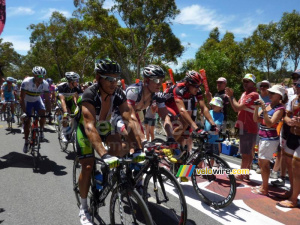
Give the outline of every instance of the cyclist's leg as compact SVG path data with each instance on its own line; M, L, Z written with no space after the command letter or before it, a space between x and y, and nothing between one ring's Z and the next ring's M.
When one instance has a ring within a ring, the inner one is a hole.
M45 106L41 98L39 100L35 102L34 106L34 110L38 113L39 116L45 116ZM40 130L43 131L46 118L44 117L42 117L39 122L40 124Z
M94 161L94 156L92 147L85 133L84 128L82 123L81 123L77 125L76 140L77 155L79 159L80 164L82 165L82 169L78 179L78 183L80 196L81 206L81 210L88 211L87 198L91 182L91 174L93 169Z

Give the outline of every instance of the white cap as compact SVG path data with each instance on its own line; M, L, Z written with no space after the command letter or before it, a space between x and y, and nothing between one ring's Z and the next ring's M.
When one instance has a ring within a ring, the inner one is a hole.
M223 82L227 83L227 82L226 78L222 77L219 77L217 81L218 82Z
M275 85L268 89L269 93L270 92L276 93L282 96L283 97L286 92L286 90L283 86L279 85Z
M268 80L264 80L262 81L257 83L257 88L260 88L260 85L263 83L268 84L270 88L271 86L271 85L269 81Z
M219 97L214 97L210 102L210 103L208 104L213 105L223 108L223 102L221 98Z

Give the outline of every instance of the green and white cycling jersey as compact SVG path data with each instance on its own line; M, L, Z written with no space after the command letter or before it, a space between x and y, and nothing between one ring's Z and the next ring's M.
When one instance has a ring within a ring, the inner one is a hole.
M60 100L60 96L64 96L65 97L65 101L68 108L73 112L75 108L75 102L74 104L73 98L76 92L79 96L83 94L82 90L78 87L70 88L69 84L66 82L59 84L56 88L57 95L57 99L58 101Z

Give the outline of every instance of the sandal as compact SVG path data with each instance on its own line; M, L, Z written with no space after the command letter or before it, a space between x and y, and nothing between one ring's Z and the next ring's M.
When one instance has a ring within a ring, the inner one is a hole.
M284 194L280 195L276 195L277 198L285 200L290 198L292 194L290 191L285 191Z
M253 194L261 195L266 196L268 196L268 191L267 193L263 192L259 189L255 189L251 191Z
M289 200L284 200L286 201L277 202L276 205L281 207L288 208L296 208L297 207L297 203L295 204Z

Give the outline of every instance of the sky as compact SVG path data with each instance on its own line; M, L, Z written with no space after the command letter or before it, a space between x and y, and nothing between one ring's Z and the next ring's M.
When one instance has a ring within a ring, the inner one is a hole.
M195 54L199 48L205 41L213 28L218 27L222 36L227 31L233 32L236 41L240 41L244 38L250 36L259 24L266 24L272 21L277 23L285 12L292 12L295 8L298 12L300 7L299 0L253 0L249 1L243 0L176 0L177 7L181 12L172 23L171 27L175 35L180 39L182 44L185 48L183 55L178 59L179 65L169 64L172 69L178 69L184 61L195 57ZM73 4L73 0L6 0L6 11L7 15L5 28L1 36L5 42L12 42L16 51L24 56L30 48L29 38L31 33L27 28L30 24L35 24L48 21L53 11L58 11L64 14L68 18L72 17L72 14L75 9ZM113 4L112 0L106 0L104 6L109 7Z

